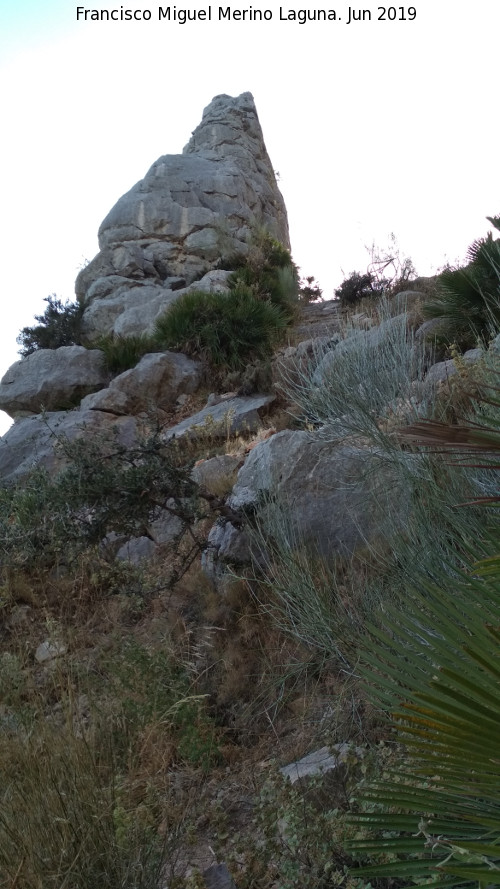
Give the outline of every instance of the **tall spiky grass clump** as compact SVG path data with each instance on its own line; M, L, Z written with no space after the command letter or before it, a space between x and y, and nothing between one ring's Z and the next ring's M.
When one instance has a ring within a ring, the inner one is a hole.
M146 334L124 336L111 333L100 337L92 342L91 347L102 350L106 367L112 374L119 374L135 366L145 354L162 351L153 337Z
M157 340L163 347L202 357L213 367L240 371L250 360L266 358L270 355L275 344L280 341L287 326L287 318L279 307L266 300L258 300L249 287L239 284L230 291L221 293L198 291L194 290L184 294L157 320L155 332Z
M400 505L388 495L384 515L384 545L367 542L348 570L349 581L338 575L338 561L327 567L312 551L308 552L287 519L287 505L276 502L260 505L255 516L258 549L264 556L264 587L268 589L261 603L281 629L328 658L343 662L352 658L353 641L367 622L375 620L380 603L405 603L410 585L424 592L429 583L454 582L475 553L486 555L496 519L485 514L474 501L457 510L457 502L474 500L491 490L494 473L477 467L450 466L444 456L419 452L403 443L400 433L403 424L434 414L433 387L426 388L424 380L428 358L425 345L408 330L405 317L390 318L382 309L380 326L365 334L346 324L335 348L321 348L305 369L299 362L291 370L288 366L283 386L291 399L302 409L308 428L312 419L317 428L310 434L330 444L333 460L337 444L348 439L367 448L367 473L391 469L392 489L402 491L408 508L402 523ZM380 507L380 488L364 485L367 512ZM492 352L480 371L487 379L496 357Z
M252 233L246 254L233 259L236 267L228 282L230 288L236 290L243 284L251 290L257 299L268 301L280 308L290 322L295 318L299 295L299 275L297 267L291 257L290 251L274 238L264 229L257 229Z
M0 763L0 882L2 886L32 889L94 889L98 886L104 889L157 889L166 860L166 849L149 818L146 808L141 809L143 820L116 762L110 737L101 737L98 744L74 733L72 726L52 726L42 720L30 736L4 738Z
M17 338L17 342L21 346L20 353L23 358L40 349L56 349L63 346L82 345L82 320L85 307L84 303L80 301L72 303L68 300L64 303L54 293L43 300L48 304L43 314L34 316L38 324L31 327L24 327Z
M379 325L367 331L361 331L347 319L343 324L336 343L319 344L315 349L312 359L304 366L299 359L294 365L282 365L281 388L290 401L300 409L302 418L315 427L321 427L323 436L338 441L351 436L367 438L374 445L391 446L385 430L389 424L413 421L429 412L433 394L432 386L423 387L423 381L430 359L428 349L408 327L406 312L392 318L389 304L383 299L378 306Z

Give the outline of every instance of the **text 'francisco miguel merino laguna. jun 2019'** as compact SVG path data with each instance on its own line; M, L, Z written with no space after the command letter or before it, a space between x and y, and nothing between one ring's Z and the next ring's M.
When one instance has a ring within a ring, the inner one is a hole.
M150 21L171 22L184 25L190 22L218 21L223 22L265 22L270 21L293 22L303 25L309 22L342 22L348 24L359 22L376 21L388 22L397 21L414 21L417 14L416 6L381 6L366 8L356 8L349 6L336 9L320 9L279 7L279 11L252 7L242 8L234 8L230 6L208 6L204 8L179 8L175 6L158 7L153 9L129 9L122 6L114 9L88 9L82 6L76 6L76 16L78 21Z

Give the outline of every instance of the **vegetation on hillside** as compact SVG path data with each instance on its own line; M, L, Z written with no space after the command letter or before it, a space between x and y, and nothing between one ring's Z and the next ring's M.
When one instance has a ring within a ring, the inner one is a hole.
M35 315L37 325L23 328L18 336L17 341L21 347L20 351L21 357L26 357L39 349L55 349L62 346L81 345L82 328L82 319L85 306L80 302L72 303L68 300L64 303L53 293L44 299L48 306L42 315Z
M486 341L492 333L497 333L500 325L500 237L494 239L490 232L485 238L477 239L468 249L466 265L455 269L447 269L439 276L437 292L434 298L426 301L424 308L424 315L430 319L439 319L441 323L441 333L447 338L449 343L455 342L465 348L474 347L478 340ZM496 230L500 230L500 217L488 217L489 222Z
M499 541L500 356L488 347L474 368L462 362L459 346L500 333L498 241L488 237L472 246L467 268L443 274L424 312L440 317L459 371L448 384L433 385L425 378L433 353L415 330L422 318L404 316L386 299L372 301L371 331L344 316L335 348L318 344L282 371L281 394L293 415L288 424L314 432L330 444L348 442L370 449L376 470L390 468L395 486L405 491L405 523L399 505L388 498L385 538L360 547L353 558L321 559L292 529L287 503L271 497L248 515L231 512L223 499L200 488L191 477L193 463L223 451L243 456L246 442L168 444L157 428L127 448L117 437L59 442L60 472L51 475L36 469L22 484L0 490L0 888L5 889L136 889L192 889L201 884L201 849L228 863L239 889L391 889L415 885L493 889L500 884L500 788L497 747L500 710L500 570ZM158 322L156 348L176 348L204 357L213 368L237 369L270 355L294 316L300 280L287 251L266 238L252 245L245 262L234 268L228 295L190 291ZM256 563L215 590L200 568L200 554L217 513L247 528ZM155 563L138 566L114 560L113 553L125 538L149 536L152 522L168 515L179 529ZM319 747L346 742L345 765L305 785L284 780L277 768ZM148 343L110 340L108 360L115 373L137 360ZM45 325L55 334L63 307L53 302Z
M214 368L225 368L231 370L240 370L252 360L267 358L272 352L273 346L279 342L287 326L287 318L279 307L270 301L257 299L250 287L240 284L229 292L208 292L194 290L182 295L156 323L155 328L156 339L163 347L205 359Z

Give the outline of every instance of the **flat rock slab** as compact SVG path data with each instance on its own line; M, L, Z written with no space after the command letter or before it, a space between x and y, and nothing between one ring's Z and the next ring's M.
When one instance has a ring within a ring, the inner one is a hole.
M364 755L363 749L357 747L353 749L352 745L345 743L343 744L336 744L331 747L326 746L303 757L299 760L284 767L280 768L280 773L292 783L306 777L310 777L330 771L345 763L353 755L358 759Z
M236 397L224 400L215 405L207 407L168 430L164 436L166 440L187 436L191 438L206 438L221 439L242 433L255 433L261 425L261 414L275 400L274 396L257 395L248 397Z

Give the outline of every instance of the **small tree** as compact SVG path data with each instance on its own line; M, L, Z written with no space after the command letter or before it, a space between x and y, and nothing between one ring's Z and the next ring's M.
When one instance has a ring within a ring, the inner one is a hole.
M43 300L48 304L43 315L36 315L35 320L39 323L32 327L24 327L17 338L17 342L21 345L20 353L22 357L26 357L39 349L54 349L64 346L81 344L81 325L84 308L83 302L72 303L68 300L64 303L54 293Z
M341 303L342 307L354 305L364 298L369 297L382 296L383 288L373 273L368 272L364 274L357 272L352 272L334 292L335 296Z

